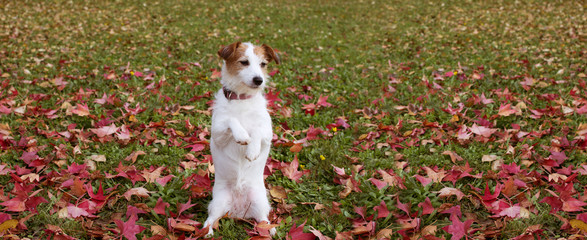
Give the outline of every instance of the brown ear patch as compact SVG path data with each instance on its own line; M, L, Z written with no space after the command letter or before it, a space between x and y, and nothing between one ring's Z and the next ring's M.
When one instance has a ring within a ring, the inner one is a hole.
M277 63L275 64L280 64L280 60L279 58L273 49L269 46L265 44L263 44L263 45L254 49L254 53L259 56L262 57L266 58L269 61L274 61Z
M218 51L218 55L224 59L224 60L228 60L236 51L237 49L241 44L241 42L236 42L229 45L223 47Z
M239 41L223 48L219 49L219 55L225 60L226 68L229 74L236 75L243 69L247 67L246 66L238 62L242 57L245 53L245 52L248 47L246 44L241 44Z
M269 46L265 44L263 44L262 47L263 48L265 49L265 53L266 53L268 57L276 62L276 64L280 64L280 60L278 56L273 49Z

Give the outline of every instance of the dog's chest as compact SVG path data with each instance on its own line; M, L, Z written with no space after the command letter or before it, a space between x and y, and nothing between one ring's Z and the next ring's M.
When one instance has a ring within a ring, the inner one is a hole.
M264 129L268 128L271 129L271 122L270 117L267 110L264 105L257 106L253 105L241 104L231 104L227 112L230 116L236 118L246 130Z

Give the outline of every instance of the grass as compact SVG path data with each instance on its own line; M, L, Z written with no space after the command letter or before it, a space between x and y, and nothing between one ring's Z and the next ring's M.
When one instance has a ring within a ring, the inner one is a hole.
M514 219L499 230L498 238L512 238L524 233L529 225L541 224L546 238L568 237L579 233L577 229L560 230L562 223L541 200L553 186L547 175L568 165L577 171L585 161L585 146L577 133L585 126L585 115L575 111L585 104L585 29L584 4L579 1L378 1L303 1L299 2L205 1L176 0L147 2L135 1L33 1L0 3L0 105L12 109L10 114L0 113L0 129L11 132L0 143L0 161L10 169L25 168L46 177L34 183L48 203L39 204L39 212L25 222L29 230L11 229L20 237L38 238L46 235L47 224L60 226L64 233L82 239L97 237L87 229L100 230L104 236L117 237L115 220L122 219L128 205L154 208L159 198L171 204L165 216L149 212L140 215L138 225L168 227L167 219L187 200L196 205L185 212L193 220L203 223L210 194L184 187L186 179L197 174L210 178L207 148L193 153L186 146L209 138L209 102L220 85L213 72L221 67L216 53L220 46L239 40L268 44L278 50L283 64L269 67L278 71L268 88L279 93L281 108L292 111L290 115L279 113L279 106L272 115L275 134L289 143L305 138L308 127L322 128L330 134L307 142L300 153L292 153L287 145L272 147L271 158L288 164L297 155L302 169L311 170L296 183L277 170L266 179L267 186L281 186L287 190L286 208L272 201L278 226L277 239L285 239L292 225L306 223L306 233L311 226L331 238L354 229L352 220L362 219L355 207L364 207L367 217L379 214L372 209L384 201L393 215L369 220L377 223L372 235L385 228L393 229L392 239L400 238L402 212L396 202L407 203L412 213L422 211L418 205L428 197L437 211L431 215L413 215L421 219L420 229L404 229L409 236L418 236L424 226L438 226L437 237L452 236L439 228L452 224L445 208L460 204L465 219L475 219L472 228L485 229L489 222L507 220L492 217L475 196L488 182L491 189L508 180L481 158L494 153L507 164L515 163L529 172L535 171L542 177L535 186L518 190L529 196L540 193L541 198L529 200L530 217ZM60 218L56 212L67 205L78 202L63 197L73 190L60 184L77 176L96 189L100 182L117 193L93 218ZM421 166L449 170L469 162L473 174L483 173L482 179L468 177L423 186L413 175L427 176ZM151 167L166 166L165 175L175 175L165 186L118 177L108 178L105 173L116 175L119 162L140 172ZM499 131L486 140L473 135L468 141L456 138L459 126L471 126L482 118ZM252 225L234 219L223 219L215 236L230 239L245 239ZM127 141L97 138L89 129L111 124L128 126L132 137ZM368 179L380 177L376 170L393 170L407 188L391 187L377 189ZM65 173L72 163L82 164L93 155L105 155L106 162L96 162L96 170L87 176ZM345 186L334 182L340 177L331 166L343 168L360 190L341 198ZM15 180L8 174L0 174L2 201L15 197ZM568 159L551 171L541 164L554 150L564 151ZM24 152L34 152L47 163L35 170L21 160ZM455 187L467 195L462 201L437 196L442 187ZM146 187L151 196L127 201L121 194L134 187ZM315 102L324 95L334 107L320 107L313 116L304 112L304 105ZM574 183L575 198L584 197L585 176L579 173ZM520 114L498 116L501 105L520 105ZM91 116L80 116L70 111L79 104L87 104ZM0 210L0 215L20 220L29 213ZM350 128L327 128L340 117L346 118ZM517 124L527 135L520 138L505 134ZM137 150L146 152L133 163L123 160ZM453 151L465 160L453 162L444 151ZM456 109L461 102L463 109L458 115L444 111L449 105ZM474 103L481 94L495 101L488 104ZM520 83L526 78L536 79L528 91ZM545 115L535 120L530 110L545 109ZM560 212L567 219L576 219L580 212ZM113 99L111 103L96 103L105 94ZM485 231L470 232L468 237L484 237ZM126 108L145 108L144 112L130 114ZM148 228L137 236L147 238L153 234ZM70 138L58 134L74 129ZM54 119L44 113L57 109ZM313 210L316 204L327 206L322 210ZM517 179L532 182L520 175L511 175ZM564 106L576 112L563 114ZM87 227L93 220L99 228ZM311 96L311 100L300 99L300 95ZM153 78L137 76L138 71ZM190 169L183 162L195 163ZM26 105L24 113L15 111ZM61 87L58 78L68 83Z

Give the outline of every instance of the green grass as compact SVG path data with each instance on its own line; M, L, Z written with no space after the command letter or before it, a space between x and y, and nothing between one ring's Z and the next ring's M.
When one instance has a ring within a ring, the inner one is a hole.
M186 146L209 138L209 102L221 84L211 74L222 65L216 53L220 47L238 40L269 45L278 50L282 65L270 65L270 70L279 70L268 87L274 92L280 91L281 105L291 111L291 118L276 112L272 116L275 134L289 142L303 139L309 126L326 130L331 135L308 141L297 155L301 168L311 170L297 182L287 178L278 169L266 179L267 186L283 186L287 191L287 211L272 200L278 230L277 239L285 239L292 225L305 223L334 239L337 234L353 230L353 220L361 218L354 207L364 207L367 216L378 216L373 208L384 201L392 213L387 218L369 219L376 222L375 234L386 227L393 230L392 239L400 238L402 211L396 205L397 199L409 205L411 212L422 211L418 204L428 197L437 211L431 215L413 215L421 220L420 228L433 225L438 227L437 236L451 237L440 228L451 224L448 214L440 213L442 207L460 205L466 219L477 219L471 227L484 229L493 221L508 221L496 238L512 238L524 233L528 226L541 224L546 238L568 237L578 233L576 229L560 230L563 222L549 213L550 207L540 201L554 189L547 175L569 165L576 171L585 161L585 148L577 133L585 125L585 114L562 114L562 106L577 109L585 104L585 5L580 1L342 1L261 2L243 1L195 1L175 0L150 2L132 1L33 1L0 3L0 105L14 110L9 114L0 113L0 130L10 131L10 135L0 135L0 161L10 169L24 168L43 177L33 189L49 202L38 205L39 212L26 221L27 229L10 229L20 237L38 238L48 236L44 230L48 224L60 226L66 234L83 239L94 237L87 231L99 229L108 237L117 237L115 219L129 220L124 216L128 205L154 208L159 197L170 204L168 212L176 213L178 206L190 200L195 206L185 212L193 221L204 222L210 194L199 194L184 186L184 180L195 174L213 177L204 161L210 150L191 152ZM496 154L507 164L515 163L526 171L539 173L538 180L511 175L531 186L518 190L529 197L540 193L540 198L529 200L533 212L525 219L493 218L475 195L488 184L493 189L509 177L498 177L490 162L481 162L482 156ZM76 177L96 188L100 183L116 192L94 218L59 218L56 212L66 206L88 198L87 194L79 199L66 199L71 189L60 184ZM116 175L120 161L125 166L135 166L138 172L154 167L167 166L162 175L175 175L166 186L140 181L134 184L124 177L106 178L106 173ZM473 174L483 173L483 179L461 178L454 184L448 181L423 186L413 175L427 176L423 166L449 171L456 166L464 166L467 161ZM242 221L224 218L214 236L226 239L246 239L253 226ZM132 134L130 140L100 139L90 132L104 118L118 126L126 125ZM481 118L487 119L499 133L486 140L472 136L467 140L457 139L458 128L463 125L470 127ZM381 177L376 171L390 169L401 178L406 188L389 187L379 190L368 179ZM166 229L171 214L164 216L150 212L139 215L138 224L148 228L139 237L152 237L150 226L159 225ZM66 168L73 163L82 164L93 155L104 155L108 161L96 163L97 169L84 176L67 173ZM360 192L353 191L343 199L338 195L345 187L334 182L338 177L332 166L340 167L357 182ZM4 201L15 197L15 180L7 173L0 176L0 197ZM552 171L541 165L552 150L564 151L568 159ZM272 147L271 157L280 162L291 162L295 154L285 145ZM333 107L321 107L312 115L304 114L304 104L315 103L320 96L326 96ZM32 168L20 159L24 152L34 152L46 162L39 168ZM144 187L152 192L148 198L133 197L129 202L121 194L134 187ZM455 197L439 198L437 192L444 187L455 187L468 196L459 201ZM519 115L498 116L500 106L526 104ZM579 173L574 181L575 198L581 198L587 178ZM79 116L66 108L87 103L91 116ZM536 119L530 117L530 109L551 109L556 113ZM349 128L327 129L339 116L348 120ZM519 139L508 132L514 123L530 134ZM462 102L463 108L455 122L453 114L445 112L450 103L454 109ZM23 219L29 212L0 211L14 219ZM134 151L145 151L134 163L123 160ZM526 77L536 79L535 84L526 91L521 83ZM475 104L475 97L483 94L495 103ZM136 114L126 113L125 103L132 109L138 105L146 111ZM465 160L453 163L445 151L453 151ZM96 103L104 94L115 97L114 103ZM566 219L576 219L579 212L561 212ZM60 90L53 82L59 77L68 83ZM181 162L195 162L195 169L185 169ZM43 114L56 109L56 119ZM151 80L136 76L137 72L152 76ZM323 204L327 209L314 210L315 203ZM420 234L418 230L406 230L409 236ZM26 114L13 112L24 105ZM483 237L483 230L467 236ZM69 138L59 134L73 129ZM483 74L482 79L473 79L473 73ZM299 99L300 94L311 96L311 100ZM65 155L57 154L61 143ZM456 72L457 76L444 76L448 72ZM340 213L331 209L339 204ZM571 146L558 144L567 140Z

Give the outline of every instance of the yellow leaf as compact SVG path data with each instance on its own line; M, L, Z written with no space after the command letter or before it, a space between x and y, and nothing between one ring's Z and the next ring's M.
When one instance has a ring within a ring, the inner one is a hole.
M0 233L1 233L9 229L14 228L18 225L18 220L12 219L4 221L1 225L0 223Z
M570 219L570 224L573 228L577 228L582 230L583 232L587 233L587 223L584 222L580 220L576 219L572 219L571 221Z
M450 120L449 122L452 123L460 121L459 120L459 119L458 115L453 115Z

